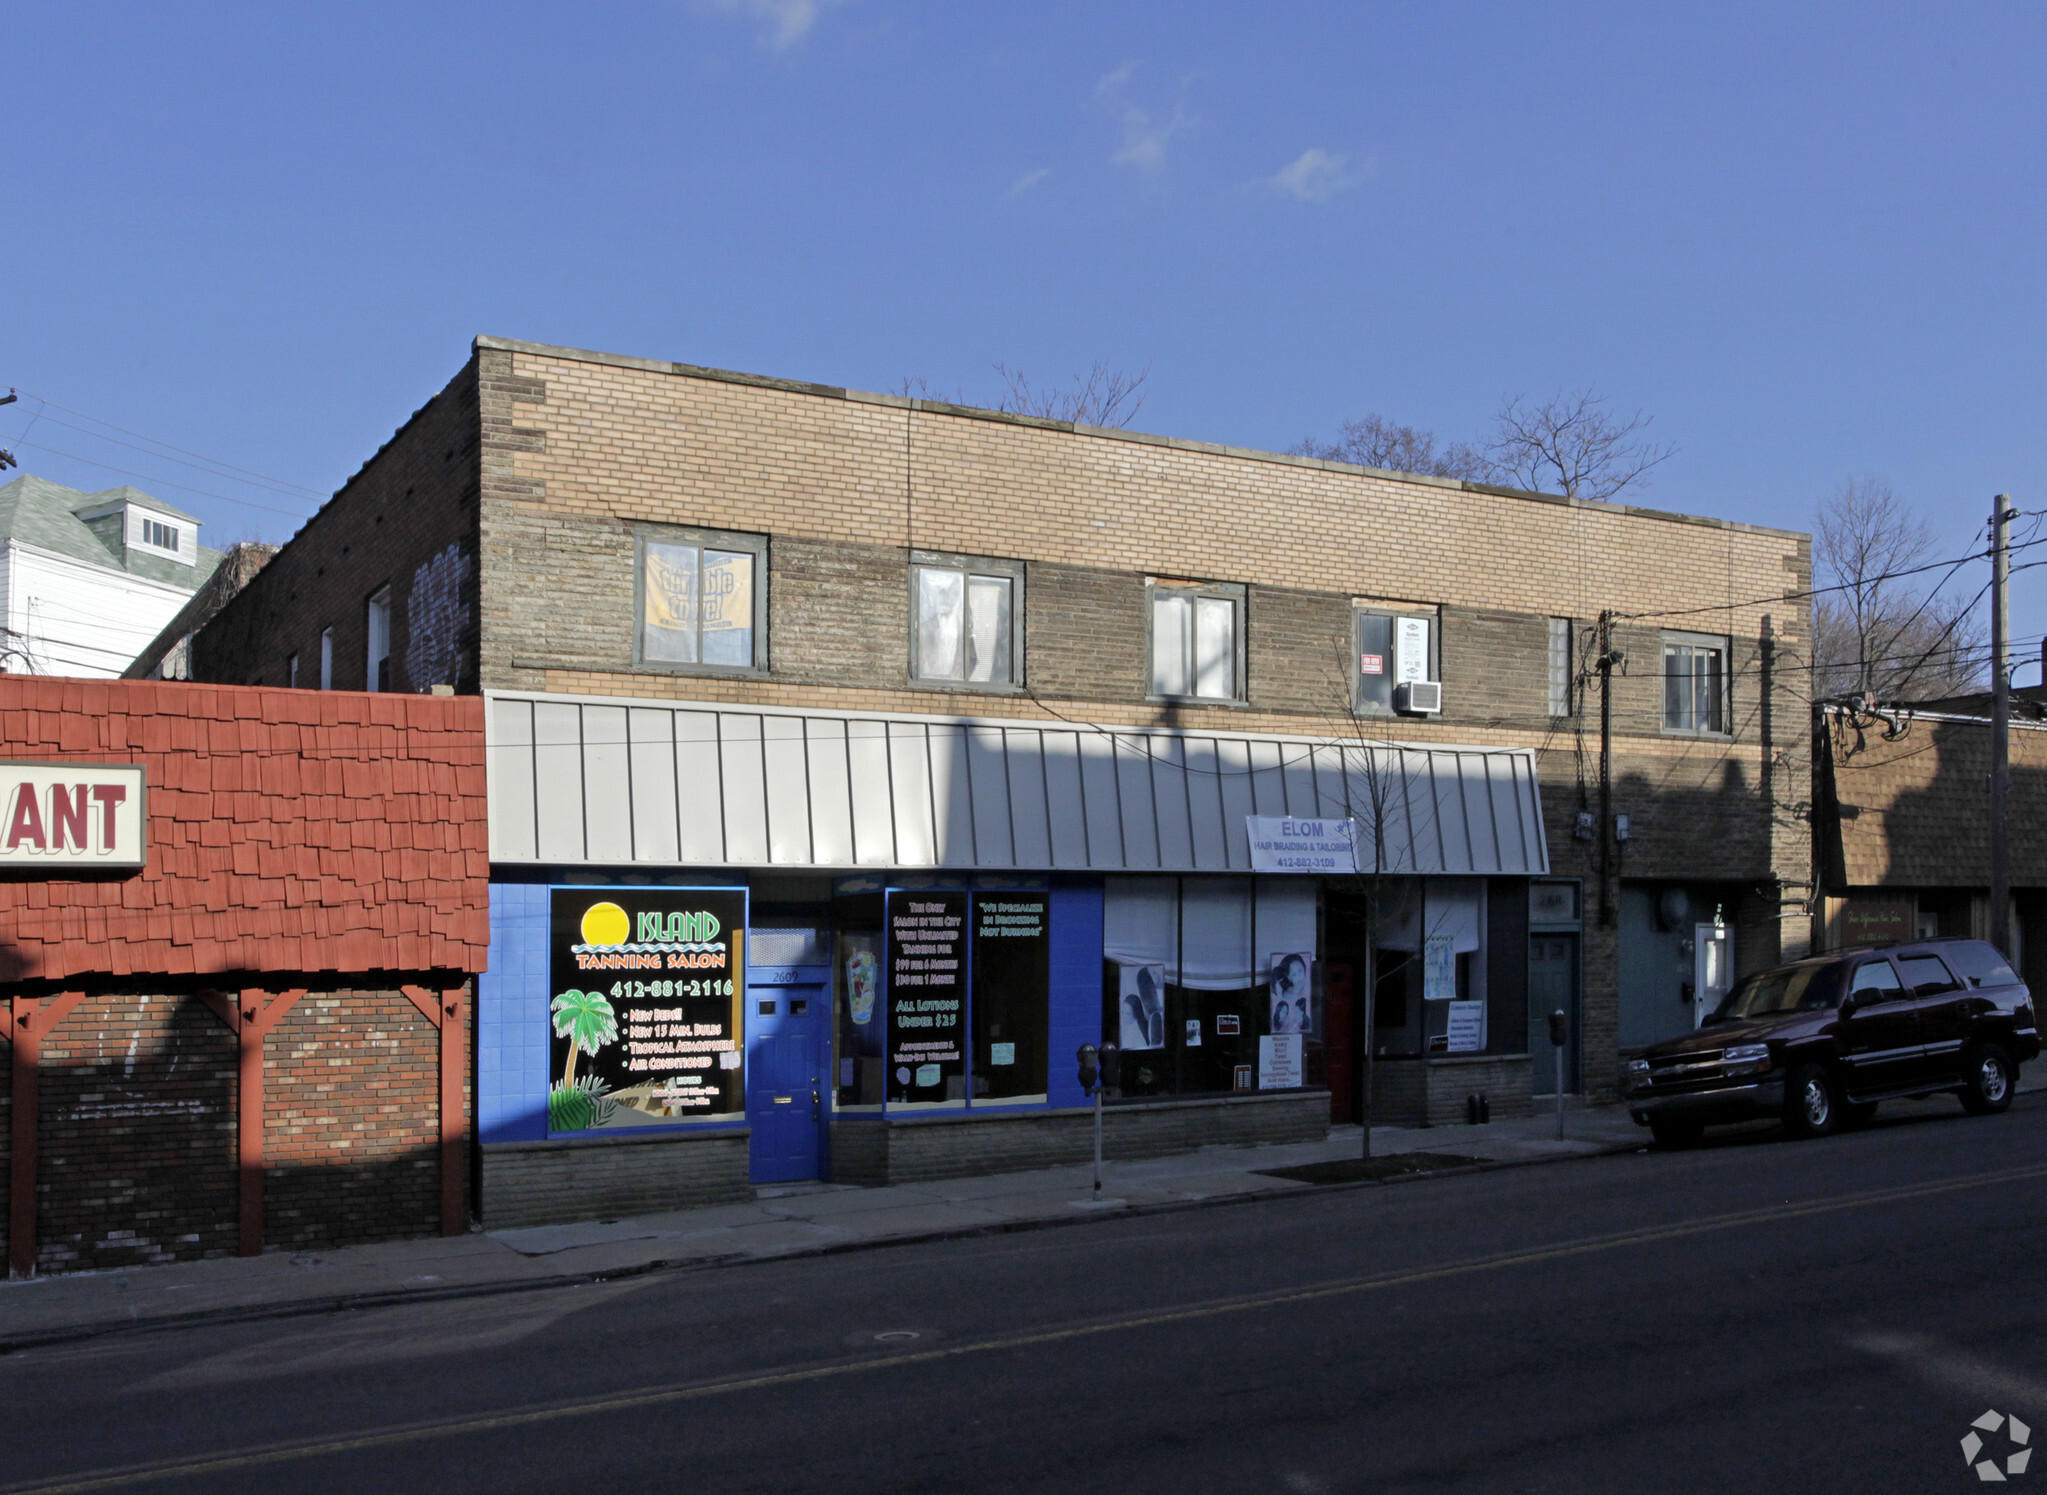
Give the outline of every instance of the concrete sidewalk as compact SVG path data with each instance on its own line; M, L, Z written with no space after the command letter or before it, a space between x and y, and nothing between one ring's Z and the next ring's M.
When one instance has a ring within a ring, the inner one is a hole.
M1128 1214L1184 1209L1328 1187L1272 1175L1271 1170L1358 1157L1361 1139L1357 1126L1344 1126L1319 1143L1206 1150L1168 1157L1105 1164L1102 1199L1095 1201L1088 1165L879 1188L831 1185L761 1187L753 1201L630 1218L362 1246L57 1276L0 1285L0 1352L116 1331L201 1321L288 1316L347 1307L485 1294L896 1243L1080 1223ZM1415 1158L1418 1170L1439 1154L1467 1160L1459 1168L1512 1165L1629 1150L1647 1145L1648 1135L1618 1109L1571 1110L1564 1142L1553 1140L1554 1117L1422 1130L1374 1127L1374 1156Z

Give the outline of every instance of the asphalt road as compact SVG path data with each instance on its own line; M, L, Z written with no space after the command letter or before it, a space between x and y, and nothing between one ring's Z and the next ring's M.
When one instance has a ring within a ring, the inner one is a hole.
M1986 1409L2015 1414L2047 1438L2047 1094L1995 1119L1966 1119L1948 1099L1906 1107L1871 1131L1805 1144L1753 1132L1685 1153L1650 1152L1012 1235L446 1303L101 1339L0 1357L0 1490L843 1492L1074 1491L1918 1492L1980 1488L1959 1442ZM2010 1454L2001 1429L1985 1453Z

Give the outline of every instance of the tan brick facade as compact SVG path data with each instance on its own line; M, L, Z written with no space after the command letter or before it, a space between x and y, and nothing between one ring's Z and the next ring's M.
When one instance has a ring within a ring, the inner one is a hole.
M1577 811L1597 806L1599 743L1596 693L1561 721L1548 716L1548 619L1573 618L1583 658L1586 627L1606 608L1624 616L1614 638L1628 660L1613 682L1614 808L1632 822L1621 878L1711 878L1758 888L1739 952L1749 969L1808 938L1797 909L1810 875L1807 669L1809 541L1794 533L840 390L483 338L469 367L307 527L235 606L243 618L214 635L209 678L277 680L285 650L305 647L315 591L331 611L360 601L320 567L401 576L449 539L475 547L475 645L459 687L1191 727L1538 748L1554 872L1592 878L1594 845L1572 837ZM652 523L766 536L769 670L758 677L633 667L634 530ZM1026 687L1015 691L955 691L914 684L909 675L908 563L914 549L1023 563ZM1146 698L1146 578L1226 583L1244 587L1245 703L1195 706ZM1445 710L1439 720L1350 718L1351 605L1388 598L1437 615ZM1666 627L1726 637L1730 648L1732 733L1690 738L1662 731L1661 634ZM1597 1090L1612 1073L1613 943L1587 928L1585 1072Z

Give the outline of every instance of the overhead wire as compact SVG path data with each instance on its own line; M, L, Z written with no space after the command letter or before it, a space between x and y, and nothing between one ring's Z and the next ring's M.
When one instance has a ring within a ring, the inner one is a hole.
M60 404L42 395L17 388L13 392L37 401L40 407L58 410L166 450L282 490L289 490L316 501L324 501L327 496L314 489L224 462L129 429L84 412Z
M167 487L304 521L308 516L303 513L169 481L153 474L139 472L34 442L18 441L17 445L30 448L144 481L155 487Z

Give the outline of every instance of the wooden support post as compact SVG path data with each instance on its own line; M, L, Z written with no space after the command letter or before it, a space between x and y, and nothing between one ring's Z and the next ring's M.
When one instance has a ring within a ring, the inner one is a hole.
M267 997L261 989L244 989L237 1000L215 990L201 989L199 996L239 1038L239 1079L237 1095L239 1196L239 1256L258 1256L263 1248L263 1185L265 1116L263 1076L265 1039L268 1033L307 992L298 988Z
M463 1094L467 1054L465 1023L467 992L461 988L441 992L438 997L421 986L401 986L401 991L439 1031L439 1103L440 1125L441 1235L458 1236L467 1231L467 1130Z
M48 1000L16 994L5 1009L4 1028L11 1050L11 1136L9 1226L9 1277L26 1278L34 1274L38 1243L39 1074L41 1041L86 997L83 991L65 991Z

